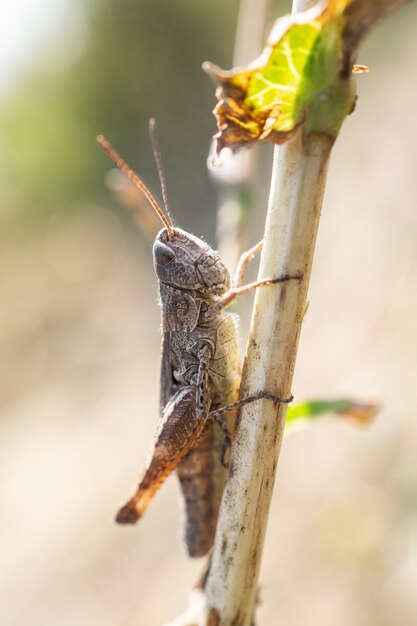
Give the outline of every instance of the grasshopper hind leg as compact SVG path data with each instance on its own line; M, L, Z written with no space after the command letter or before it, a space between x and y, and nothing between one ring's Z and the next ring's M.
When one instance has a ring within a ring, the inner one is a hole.
M201 433L205 421L196 419L196 409L195 390L192 386L181 388L166 406L159 424L155 439L148 463L141 480L134 495L118 512L116 516L116 521L121 524L133 524L142 517L158 489L185 456Z

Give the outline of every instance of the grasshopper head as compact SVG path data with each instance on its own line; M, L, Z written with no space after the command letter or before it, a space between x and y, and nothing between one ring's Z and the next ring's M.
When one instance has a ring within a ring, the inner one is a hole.
M217 253L206 243L186 231L176 228L170 234L165 227L157 235L153 248L153 254L155 270L160 281L175 288L196 291L205 298L212 299L223 294L230 288L231 282L229 272Z

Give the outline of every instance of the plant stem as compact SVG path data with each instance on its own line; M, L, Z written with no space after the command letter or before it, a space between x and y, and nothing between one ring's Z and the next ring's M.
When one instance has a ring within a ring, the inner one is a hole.
M259 289L256 298L242 380L240 396L245 397L263 388L283 398L290 396L298 340L305 309L307 292L332 140L328 137L313 135L306 139L300 132L284 146L275 147L272 180L264 242L259 278L301 272L303 278L299 283L291 281L272 288ZM221 626L249 626L253 611L262 550L276 467L282 439L286 409L285 403L278 408L268 401L259 401L244 408L241 413L233 445L230 475L225 489L210 572L206 587L207 610L218 613Z
M256 297L242 379L240 397L245 397L263 388L283 398L290 395L298 341L306 304L306 299L332 141L329 137L313 135L304 139L301 130L288 144L275 148L270 195L259 278L301 272L303 279L298 283L292 281L273 288L259 289ZM244 408L240 414L232 452L230 476L225 488L210 572L205 590L206 596L207 623L216 621L223 626L249 626L253 614L261 557L277 462L282 441L287 406L283 404L277 409L270 401L260 401ZM309 1L294 0L293 12L309 7Z

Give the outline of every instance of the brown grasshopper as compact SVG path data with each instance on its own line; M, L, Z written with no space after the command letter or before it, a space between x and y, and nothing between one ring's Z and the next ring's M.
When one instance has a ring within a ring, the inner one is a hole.
M142 517L158 489L174 468L179 478L185 502L186 521L185 540L188 553L193 557L203 556L212 548L220 503L226 476L225 451L230 444L234 425L233 412L238 407L261 398L267 398L276 403L290 402L292 398L281 399L263 390L252 396L237 401L240 378L238 356L236 316L224 310L237 296L259 287L294 279L301 279L300 275L285 275L275 278L261 280L242 286L243 277L248 264L262 246L261 242L241 256L233 283L227 269L217 253L207 244L193 235L176 227L169 210L160 154L155 133L155 121L151 120L150 125L152 142L162 188L166 217L146 186L102 136L97 137L98 142L114 162L143 191L164 225L153 245L154 266L159 282L163 337L160 389L160 417L150 455L140 482L133 496L117 513L116 521L121 524L133 524Z

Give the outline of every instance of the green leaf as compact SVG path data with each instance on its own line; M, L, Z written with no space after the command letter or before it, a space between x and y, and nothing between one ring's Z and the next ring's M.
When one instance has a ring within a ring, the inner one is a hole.
M333 414L345 419L349 419L361 424L368 424L374 419L380 407L375 403L365 403L343 398L341 399L327 399L312 400L289 407L287 412L286 421L286 426L297 426L306 425L310 422L318 418L326 415Z

